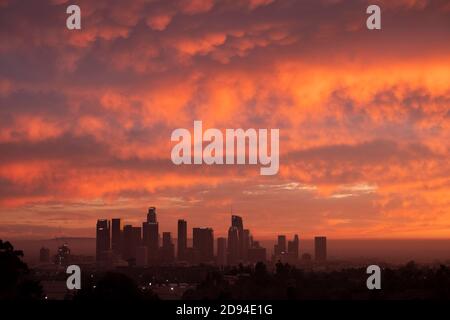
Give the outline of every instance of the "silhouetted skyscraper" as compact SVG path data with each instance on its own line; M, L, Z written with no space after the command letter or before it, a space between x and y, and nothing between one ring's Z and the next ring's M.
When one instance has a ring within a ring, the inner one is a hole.
M116 219L112 219L112 223L111 227L112 229L111 236L111 248L115 254L120 254L121 252L121 220L118 218L114 218Z
M187 222L184 220L180 219L179 221L178 219L178 231L177 244L178 244L177 248L177 252L178 260L182 261L187 259L186 258L187 240Z
M227 263L227 239L223 237L219 237L217 240L217 264L220 266L225 266Z
M150 207L148 210L147 218L147 222L152 223L157 223L156 210L156 208L154 207Z
M124 260L128 260L134 257L133 253L132 255L133 247L133 229L132 225L125 225L123 229L122 253L122 256Z
M279 234L277 243L274 247L274 252L275 256L280 256L285 254L286 252L286 236L284 235L280 235Z
M199 255L200 262L210 262L214 260L214 242L213 229L209 228L193 228L193 246L194 250L198 251Z
M237 228L238 232L238 254L237 256L238 260L243 260L244 253L244 230L242 217L236 215L232 215L232 219L231 224L232 226Z
M131 260L136 259L137 251L138 247L142 245L141 232L141 227L134 227L130 225L125 225L123 232L123 249L122 256L124 260Z
M96 257L97 261L101 261L102 253L106 251L110 250L110 224L108 220L99 220L97 221L96 230Z
M156 207L150 207L148 211L147 218L147 222L143 222L143 243L148 249L148 260L149 264L157 264L159 259L159 228L156 215Z
M318 261L325 261L327 258L327 241L326 237L322 236L317 236L319 237L315 237L315 260Z
M230 265L234 265L238 263L239 259L239 241L238 228L235 226L231 226L228 231L227 255L227 264Z
M294 263L298 260L299 254L299 239L298 235L295 235L293 240L292 241L288 241L288 246L287 250L288 252L288 256L289 262Z
M136 251L137 247L142 245L142 232L141 227L132 227L133 237L132 236L133 246L133 250ZM136 256L136 253L134 253L134 256Z
M170 232L163 232L162 246L161 249L161 259L163 263L173 263L174 261L174 245L172 241L171 234Z

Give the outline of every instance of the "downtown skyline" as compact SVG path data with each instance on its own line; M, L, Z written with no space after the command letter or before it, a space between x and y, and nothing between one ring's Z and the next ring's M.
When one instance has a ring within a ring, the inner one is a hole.
M318 263L327 261L327 240L325 236L315 236L314 256L310 253L300 251L300 239L297 233L292 239L288 241L286 235L278 235L273 252L269 257L267 248L263 247L252 234L250 229L244 228L244 221L241 216L232 214L227 237L214 237L214 230L209 227L192 227L192 244L188 246L188 222L184 219L179 219L177 223L177 237L175 242L172 233L160 230L156 207L149 207L146 220L142 222L142 227L129 224L121 225L121 218L105 219L98 219L96 226L96 261L100 266L111 267L121 261L127 262L131 266L145 267L149 266L170 265L177 263L187 263L191 265L206 263L224 266L272 261L273 264L279 261L290 263L294 265L301 261L308 262L314 259Z

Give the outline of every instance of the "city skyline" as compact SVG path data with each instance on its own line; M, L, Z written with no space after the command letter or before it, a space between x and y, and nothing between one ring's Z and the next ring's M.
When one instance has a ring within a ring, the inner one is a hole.
M294 264L304 261L312 261L312 253L300 253L300 238L296 233L292 241L287 241L286 235L278 235L278 241L274 246L273 254L269 258L267 248L261 246L258 240L252 236L251 230L244 228L244 221L241 216L231 213L231 222L228 232L228 237L214 237L214 230L209 227L192 227L192 244L188 246L188 220L178 219L177 224L177 236L175 244L171 232L161 231L159 227L156 207L149 207L146 221L142 223L142 227L135 227L129 224L124 224L122 229L120 217L110 220L98 218L96 226L96 260L98 264L111 267L120 260L126 261L130 266L134 265L141 267L179 263L199 264L204 263L224 266L272 261L274 263L278 261L287 262ZM314 236L315 243L314 260L318 262L325 262L327 258L327 240L325 236ZM114 230L110 227L113 221Z

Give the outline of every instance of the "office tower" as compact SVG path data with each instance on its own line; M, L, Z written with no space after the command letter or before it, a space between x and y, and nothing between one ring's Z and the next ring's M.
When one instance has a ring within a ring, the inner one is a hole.
M244 244L244 233L243 222L242 217L234 215L232 215L231 227L236 227L238 231L238 260L242 260L243 258Z
M204 263L210 262L214 260L214 242L213 229L209 228L193 228L193 246L194 250L198 252L200 261Z
M147 218L147 222L152 223L157 223L156 210L156 208L154 207L150 207L148 210Z
M97 261L100 261L103 252L110 250L110 224L108 220L99 220L97 221L96 230L96 257Z
M50 262L50 250L48 248L44 247L43 246L40 250L40 256L39 261L42 263L46 263Z
M132 247L131 245L132 258L136 259L137 253L137 248L142 245L142 241L141 228L139 227L132 227Z
M220 266L224 266L226 265L227 251L227 239L223 237L219 237L217 240L217 264Z
M136 266L139 267L143 267L147 266L148 258L148 248L145 246L144 246L141 245L136 248Z
M186 260L186 254L185 254L187 247L187 222L184 220L180 219L179 221L178 219L178 231L177 244L178 244L177 248L177 252L178 260L181 261Z
M143 222L142 225L142 244L147 247L149 246L150 240L150 230L149 223L147 222Z
M148 247L148 264L154 265L158 263L159 255L159 228L156 215L156 208L151 206L148 210L147 218L147 222L144 222L142 226L143 234L143 245Z
M280 235L279 234L277 243L274 247L274 255L276 256L280 256L285 254L286 252L286 236L284 235Z
M230 265L234 265L238 263L239 259L239 241L238 228L234 226L231 226L228 231L227 255L227 264Z
M163 232L162 244L161 251L161 261L164 263L173 263L174 261L174 245L172 241L171 234L170 232Z
M114 218L116 219L112 219L111 228L111 248L113 252L118 256L121 252L121 220L118 218Z
M133 244L133 227L130 225L125 225L123 229L122 246L122 256L124 260L128 260L132 258L133 256L132 252Z
M149 264L156 264L158 263L159 255L159 226L157 222L155 223L150 222L150 223L147 222L145 226L146 232L146 237L144 245L148 246L148 254Z
M291 263L295 263L298 259L299 255L299 239L298 235L295 235L293 240L292 241L288 241L288 246L287 250L288 254L288 258Z
M241 257L243 261L247 261L248 257L248 250L249 250L251 246L251 242L250 238L251 238L250 232L248 229L244 229L243 235L242 252Z
M327 258L327 241L326 237L322 236L317 236L319 237L315 237L315 260L318 261L325 261Z

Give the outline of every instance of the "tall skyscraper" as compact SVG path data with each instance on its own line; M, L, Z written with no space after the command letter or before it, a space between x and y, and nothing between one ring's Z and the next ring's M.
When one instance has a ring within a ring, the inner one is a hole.
M225 266L227 263L227 239L223 237L219 237L217 240L217 259L216 261L219 266Z
M141 227L134 227L131 225L125 225L123 231L123 245L122 256L124 260L129 260L136 259L137 251L138 247L142 245L141 232Z
M148 210L147 218L147 222L152 223L157 223L156 210L156 208L154 207L150 207Z
M238 260L243 260L244 253L244 232L243 221L242 217L236 215L232 215L231 222L232 226L237 228L238 232Z
M285 254L286 252L286 236L284 235L280 235L279 234L277 243L274 247L274 255L276 256L280 256Z
M150 265L154 265L158 263L159 257L159 228L157 220L156 211L156 207L149 207L147 217L147 222L144 222L142 226L143 234L143 245L148 248L148 262Z
M187 239L187 224L186 220L184 220L180 219L179 221L178 219L178 227L177 248L177 252L178 260L181 261L186 260Z
M123 229L122 246L122 257L124 260L128 260L133 258L133 253L132 255L133 247L133 229L132 225L125 225Z
M325 261L327 258L327 241L326 237L322 236L317 236L319 237L315 237L315 260L318 261Z
M209 228L193 228L193 248L199 253L199 257L200 261L205 263L210 262L214 260L214 242L213 229Z
M142 232L141 227L132 227L132 249L134 252L134 257L136 257L136 251L138 247L142 245Z
M118 218L117 218L112 219L111 229L112 227L111 236L111 248L116 255L119 255L121 252L121 220Z
M295 235L293 240L292 241L288 241L288 247L287 249L289 262L294 263L298 260L299 254L299 239L298 235Z
M162 246L161 249L161 261L164 263L173 263L174 261L174 245L172 241L171 234L170 232L163 232Z
M104 252L110 250L110 224L108 220L99 220L97 221L96 230L96 257L97 261L100 261Z
M235 226L231 226L228 231L227 255L227 264L230 265L235 265L238 263L239 259L239 241L238 228Z

